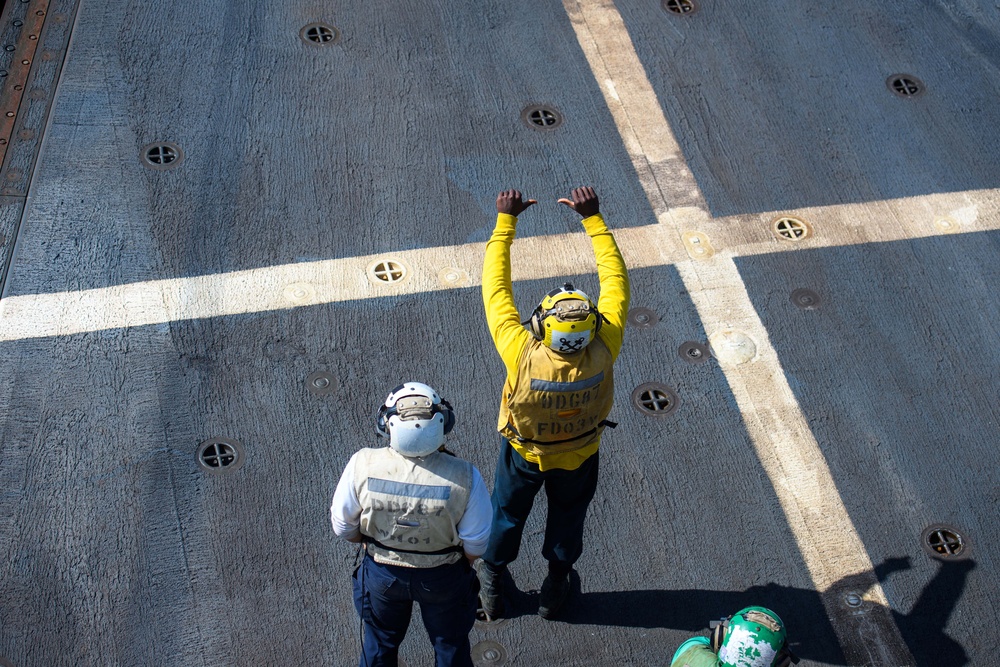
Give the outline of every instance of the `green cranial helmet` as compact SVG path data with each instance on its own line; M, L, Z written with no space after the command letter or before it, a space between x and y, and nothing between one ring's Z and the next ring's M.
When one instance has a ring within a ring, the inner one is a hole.
M722 639L718 649L719 667L777 667L781 665L787 665L789 661L785 650L786 642L786 632L783 623L776 613L766 608L758 606L752 606L740 610L722 624Z

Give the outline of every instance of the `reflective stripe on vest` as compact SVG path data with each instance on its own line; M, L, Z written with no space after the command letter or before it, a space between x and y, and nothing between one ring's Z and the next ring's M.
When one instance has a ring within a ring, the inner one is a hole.
M613 404L613 357L602 339L597 338L580 353L571 355L560 355L536 340L529 341L519 361L516 386L505 383L498 427L503 437L514 440L539 455L568 452L587 446L599 439Z
M362 509L360 528L363 535L368 538L367 550L378 563L424 568L453 563L461 558L461 541L458 537L457 525L465 513L473 479L472 464L439 451L422 458L407 458L389 447L362 450L355 464L355 489Z

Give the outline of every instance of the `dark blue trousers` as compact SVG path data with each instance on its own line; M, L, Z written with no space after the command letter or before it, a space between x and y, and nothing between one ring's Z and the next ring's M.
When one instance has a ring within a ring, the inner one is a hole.
M590 457L576 470L551 469L543 472L516 452L506 439L502 439L492 496L493 514L492 532L483 560L496 569L512 563L518 556L525 522L530 512L536 494L544 486L548 502L548 510L542 554L549 562L550 570L557 575L567 573L582 554L584 525L587 509L596 492L599 466L599 451Z
M396 667L398 651L408 629L414 600L419 603L424 625L434 648L436 667L473 667L469 635L474 624L478 595L478 582L474 571L464 556L458 563L432 568L411 568L380 564L366 555L353 576L355 606L363 622L363 645L359 666L364 667Z

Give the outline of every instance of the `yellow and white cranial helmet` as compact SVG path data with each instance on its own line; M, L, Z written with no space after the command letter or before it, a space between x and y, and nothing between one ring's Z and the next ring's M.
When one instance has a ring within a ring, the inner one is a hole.
M603 319L596 306L586 293L573 287L571 283L566 284L548 293L536 308L526 324L534 337L553 350L562 354L572 354L583 350L597 335Z

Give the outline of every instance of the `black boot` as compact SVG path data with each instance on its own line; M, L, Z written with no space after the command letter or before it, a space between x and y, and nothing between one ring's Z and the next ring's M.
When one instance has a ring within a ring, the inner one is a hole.
M506 571L505 567L493 567L485 561L480 561L480 566L477 572L480 584L480 602L483 610L490 622L503 617L505 612L503 601L503 581Z
M569 572L551 569L541 588L538 615L547 620L554 618L563 607L569 596L571 588Z

